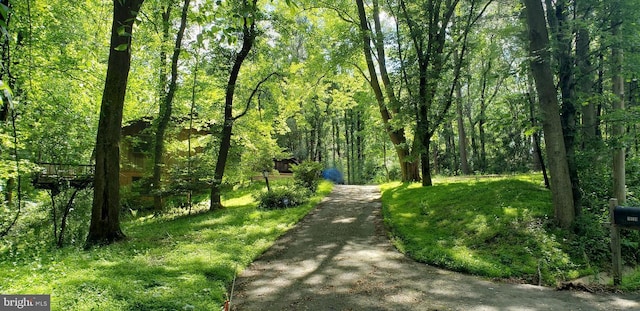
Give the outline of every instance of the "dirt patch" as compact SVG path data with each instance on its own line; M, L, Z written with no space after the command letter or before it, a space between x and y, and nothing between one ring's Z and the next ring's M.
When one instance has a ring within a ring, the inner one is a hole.
M640 310L640 294L621 295L575 291L558 291L548 288L523 284L502 283L440 269L414 262L395 250L387 238L382 224L380 194L377 186L336 186L333 192L294 228L278 240L265 254L238 277L232 304L232 310L485 310L490 311L511 310Z

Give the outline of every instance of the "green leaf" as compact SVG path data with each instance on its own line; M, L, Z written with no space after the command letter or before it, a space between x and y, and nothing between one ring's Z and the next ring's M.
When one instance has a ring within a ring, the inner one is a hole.
M117 32L119 36L128 37L132 36L131 35L130 33L126 32L126 26L122 25L123 26L118 27Z
M10 9L9 7L5 5L0 3L0 13L5 21L6 20L7 20Z
M126 51L128 48L128 43L124 43L122 44L121 44L114 48L117 51Z

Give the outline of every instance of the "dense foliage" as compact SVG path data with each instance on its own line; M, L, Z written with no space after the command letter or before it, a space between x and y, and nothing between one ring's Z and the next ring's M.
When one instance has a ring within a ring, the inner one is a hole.
M549 212L550 223L567 226L567 239L550 242L551 262L562 261L555 249L569 247L597 267L605 267L610 255L607 230L600 225L608 219L607 201L613 196L630 206L640 206L640 143L638 125L640 110L640 3L636 0L544 0L545 13L536 20L548 34L548 47L532 52L526 19L531 12L524 2L503 0L417 1L396 0L258 1L185 0L63 1L8 0L0 4L0 240L5 252L25 254L32 245L75 248L84 243L92 216L103 216L95 199L110 198L110 212L122 212L124 218L145 213L153 205L155 217L193 209L193 203L219 190L223 194L252 183L257 175L274 171L276 160L288 159L301 164L292 170L299 185L314 191L321 168L336 169L348 184L382 183L392 180L420 181L427 187L433 176L484 175L543 171L547 184L560 178L546 173L551 160L566 161L571 186L561 190L575 205L556 206L556 210L572 211L566 222ZM544 142L552 133L542 131L545 119L531 65L542 61L548 69L549 97L560 101L550 111L559 114L562 139ZM95 175L115 190L103 195L73 178L78 167L100 168L108 144L112 162ZM113 88L106 80L110 54L131 53L131 67ZM640 231L623 230L624 263L635 267L640 260ZM285 199L297 203L303 191L275 188L259 197L265 208L278 207ZM139 10L121 10L128 18L112 30L115 4L142 4ZM516 225L497 223L495 230L510 230L525 239L541 237ZM111 115L108 141L97 140L100 121ZM121 114L104 95L113 91L125 96ZM491 259L492 269L501 270L512 258ZM540 194L537 204L552 203L554 199ZM119 217L106 217L119 232ZM562 143L566 158L551 148ZM110 35L125 43L110 47ZM494 241L476 236L476 242L490 244ZM453 256L439 258L443 265ZM42 183L44 172L51 180ZM117 235L122 239L129 226Z
M312 192L315 192L320 181L323 167L320 163L308 161L305 161L298 165L294 165L290 168L293 172L293 178L295 182L298 186L302 187Z
M311 191L306 188L298 186L289 186L287 187L278 187L270 191L260 193L257 197L258 205L259 208L268 209L276 209L294 207L298 206L307 202Z

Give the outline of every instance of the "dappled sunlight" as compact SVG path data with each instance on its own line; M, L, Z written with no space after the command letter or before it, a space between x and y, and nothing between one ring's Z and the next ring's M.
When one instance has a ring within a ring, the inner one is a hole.
M246 206L255 203L255 199L253 195L251 194L247 194L242 196L234 198L222 200L222 204L227 208L231 208L235 207Z
M419 189L424 187L419 183L410 183L406 189L408 190L415 189Z
M467 310L493 310L496 300L504 307L496 310L549 310L540 298L553 301L555 306L566 306L577 303L561 300L568 295L534 287L494 283L412 262L390 248L382 230L380 215L380 203L373 200L351 200L333 195L316 209L293 230L284 235L241 275L236 284L235 310L260 310L266 305L279 310L320 309L313 306L335 306L335 302L360 310L379 309L419 305L434 309L446 309L452 305ZM455 213L456 206L450 203L445 210L438 209L438 204L431 204L429 214L422 213L420 204L410 204L400 218L408 224L418 223L406 237L418 243L432 243L433 237L423 231L440 233L436 243L442 243L445 250L437 248L420 250L426 254L439 256L443 263L450 262L462 265L461 270L468 271L464 265L490 270L501 271L505 268L492 262L481 249L470 243L492 237L491 223L501 219L481 208L474 212L467 210ZM235 229L214 237L221 240L236 238L250 242L252 233L279 227L268 225L262 227L251 224L244 230ZM437 227L424 225L432 218L448 221L459 230L439 232ZM267 215L276 215L278 211L261 212L247 211L243 219L250 223ZM513 221L512 211L492 208L500 212L504 218ZM204 275L230 275L221 264L222 272L210 273L205 271ZM199 264L181 263L183 268L196 269ZM224 258L223 262L231 262L233 258ZM225 253L231 254L237 251L229 249ZM343 196L353 190L343 190ZM471 241L464 238L471 235ZM516 238L523 238L522 233ZM500 241L502 236L494 239Z
M638 300L626 299L618 297L614 297L611 302L611 306L616 308L625 309L636 308L640 308L640 305Z
M333 221L332 222L332 223L337 224L337 223L341 223L345 224L352 223L357 220L356 218L352 217L348 218L337 219Z
M503 207L503 214L512 218L517 219L520 213L518 209L509 206L507 207Z
M8 277L1 273L1 292L29 292L52 293L52 310L75 310L79 309L110 310L185 310L189 309L200 310L216 309L222 303L225 293L235 274L271 246L276 238L291 227L313 207L312 203L287 210L269 211L256 210L254 204L246 202L252 196L245 194L234 197L230 205L238 204L218 211L187 215L187 209L158 216L152 214L127 221L122 225L128 237L125 241L89 251L70 249L58 250L44 260L31 262L29 272L23 264L13 272L7 270L7 262L0 262L1 272L9 271L11 280L17 284L9 286L3 281ZM330 189L323 183L323 189ZM312 198L316 203L320 198ZM317 266L310 266L311 271Z
M488 230L488 226L487 215L478 214L474 216L472 214L473 221L470 222L465 225L466 231L467 229L468 234L476 235L480 235Z
M568 256L554 237L554 233L546 231L542 225L552 211L549 191L539 186L541 176L526 174L522 176L494 176L488 177L476 176L460 178L439 178L434 187L423 187L418 183L403 183L385 184L383 198L385 215L394 235L392 240L397 247L417 260L454 270L476 273L492 277L513 277L536 282L540 275L543 281L553 285L555 276L577 275L575 260ZM540 258L545 258L545 264L540 266Z

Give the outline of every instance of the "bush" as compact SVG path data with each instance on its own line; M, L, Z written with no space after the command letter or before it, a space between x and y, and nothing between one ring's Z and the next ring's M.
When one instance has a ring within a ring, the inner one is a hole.
M305 161L298 165L294 165L291 169L293 172L293 177L296 184L310 190L311 192L315 192L319 183L321 179L321 173L323 168L322 164L315 162L309 161Z
M289 188L276 188L271 191L261 193L256 198L258 202L258 207L265 209L278 209L292 207L301 205L307 202L311 192L305 188L299 187L291 187Z
M570 249L574 252L573 256L577 258L584 257L589 266L601 267L606 265L609 261L611 257L609 246L610 242L609 231L602 224L608 220L604 215L597 215L589 211L585 211L582 215L578 216L575 221L573 227L575 234L569 241Z

